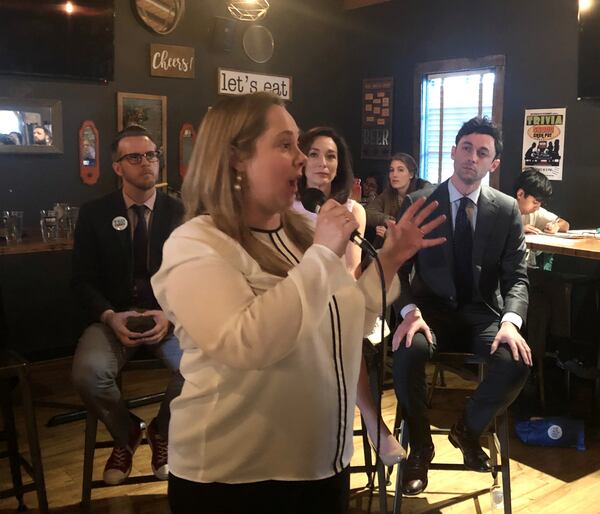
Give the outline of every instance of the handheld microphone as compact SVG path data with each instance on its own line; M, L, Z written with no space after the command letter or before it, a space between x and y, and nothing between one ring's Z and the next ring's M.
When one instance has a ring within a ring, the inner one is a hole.
M305 209L310 212L318 214L319 210L326 200L325 194L320 190L316 188L307 188L300 193L300 200ZM357 245L369 255L373 258L376 254L376 251L370 243L361 236L357 230L354 230L350 236L349 240Z

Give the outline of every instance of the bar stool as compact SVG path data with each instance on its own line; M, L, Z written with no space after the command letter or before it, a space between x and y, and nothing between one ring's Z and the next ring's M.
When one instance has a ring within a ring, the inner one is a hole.
M566 272L544 271L537 269L529 269L530 287L530 307L528 315L528 340L534 352L541 408L545 409L544 366L544 357L555 355L547 352L546 344L548 339L562 339L572 341L583 342L581 335L577 333L575 319L579 310L575 304L576 293L583 293L587 291L593 297L590 317L596 316L600 310L600 280L594 277ZM565 376L567 391L569 387L570 373L567 369ZM596 389L599 387L597 382Z
M0 492L0 498L5 498L14 495L17 499L19 513L27 510L24 501L24 493L35 490L38 498L38 506L40 513L46 514L48 510L44 476L35 415L28 377L28 363L10 350L0 349L0 395L2 406L3 428L0 437L7 441L7 450L0 453L0 458L7 457L10 465L13 488ZM19 453L18 439L12 402L11 393L16 385L20 387L31 461L31 464ZM33 478L33 483L24 485L22 480L21 467Z
M100 448L112 448L114 444L112 440L97 441L97 432L98 418L94 413L87 411L85 434L84 456L82 488L81 510L84 514L89 512L91 503L91 494L93 488L114 487L101 480L93 480L93 468L95 449ZM122 376L124 372L136 370L153 370L165 368L163 361L157 358L131 360L124 366L118 378L118 384L121 389ZM160 480L151 474L129 477L119 485L124 485L137 484L158 481ZM164 392L151 395L152 401L157 402L162 401L165 394ZM149 444L145 436L139 444ZM128 408L131 408L130 402L126 401Z
M387 486L390 483L389 478L393 467L388 467L388 473L386 476L386 468L377 454L373 460L373 452L364 420L361 414L360 420L362 426L352 432L355 437L361 437L363 446L364 465L350 466L350 473L366 473L368 482L366 487L372 492L375 488L375 477L377 477L377 487L379 498L379 510L380 514L386 514L387 510ZM386 370L386 360L387 355L382 356L381 352L386 352L387 344L371 344L367 339L363 343L363 356L367 365L368 372L371 391L375 401L381 397L384 378ZM383 356L384 361L382 367L379 366ZM372 442L376 445L376 440Z
M502 473L502 486L503 492L504 514L512 514L510 476L509 443L509 432L508 415L506 411L497 416L493 421L493 428L482 435L488 438L493 482L490 489L499 486L498 473ZM485 363L483 359L473 354L467 353L439 352L434 357L435 367L432 381L428 394L428 400L430 405L434 389L437 388L437 380L444 369L458 372L461 377L481 381L485 371ZM409 439L408 434L408 429L402 415L400 403L398 404L394 426L394 434L397 435L403 447L407 447ZM398 467L393 508L393 514L400 514L402 500L402 480L404 461ZM462 464L441 463L431 462L429 470L471 471ZM450 429L431 429L431 435L449 435ZM464 365L473 365L477 366L477 374L464 373ZM459 360L463 365L459 368L455 365ZM480 495L488 489L475 493Z

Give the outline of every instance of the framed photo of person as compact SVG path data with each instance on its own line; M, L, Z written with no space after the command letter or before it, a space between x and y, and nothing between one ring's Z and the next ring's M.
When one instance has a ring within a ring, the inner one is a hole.
M117 92L117 128L119 131L131 125L140 125L147 129L153 136L158 143L161 149L163 154L161 158L161 173L160 182L167 182L167 96L121 92Z

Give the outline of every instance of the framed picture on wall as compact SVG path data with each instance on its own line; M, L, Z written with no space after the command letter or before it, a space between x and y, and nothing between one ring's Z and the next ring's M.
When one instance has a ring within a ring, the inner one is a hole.
M167 97L165 96L120 92L117 92L117 118L118 130L121 130L131 125L140 125L147 129L158 143L163 152L162 161L162 171L160 181L167 182Z

